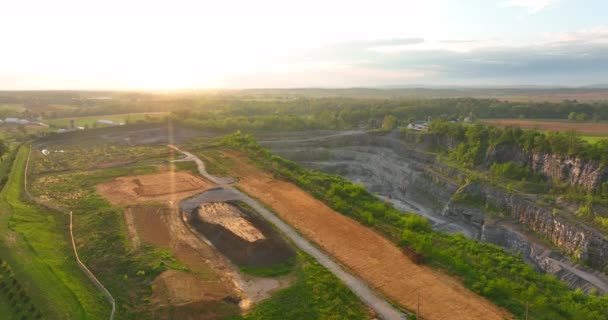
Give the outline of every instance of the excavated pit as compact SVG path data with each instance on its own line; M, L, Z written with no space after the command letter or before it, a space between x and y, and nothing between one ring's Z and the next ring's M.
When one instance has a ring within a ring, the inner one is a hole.
M572 288L579 288L586 292L608 292L608 277L600 271L592 270L574 263L558 251L544 245L541 240L527 236L523 236L521 232L505 223L496 223L482 210L450 202L452 195L457 191L461 178L460 173L443 166L435 160L433 156L406 144L396 134L382 135L369 134L361 131L349 132L304 132L299 135L293 134L287 137L279 133L257 137L258 141L274 153L296 162L310 169L343 176L353 182L363 184L369 190L383 200L391 202L398 209L412 212L427 217L435 230L450 233L461 233L470 238L498 245L515 254L521 253L525 261L541 271L553 274Z
M257 216L256 212L237 201L230 201L226 202L204 202L187 212L187 220L193 228L208 240L225 256L232 262L238 266L257 267L271 267L287 261L295 256L295 252L269 224Z

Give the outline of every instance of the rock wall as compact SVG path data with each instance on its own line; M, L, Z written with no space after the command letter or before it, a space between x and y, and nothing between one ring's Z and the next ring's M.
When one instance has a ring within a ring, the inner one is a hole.
M480 186L476 184L470 184L466 189L466 193L482 198L500 208L504 208L505 212L522 225L528 228L555 245L568 255L585 262L593 268L599 270L603 270L608 267L608 241L602 233L580 222L562 216L553 214L552 208L538 205L531 201L515 194L509 194L500 189L487 186Z
M602 183L608 181L608 167L601 167L599 161L583 160L565 156L561 156L553 154L537 153L532 153L530 164L533 171L541 174L551 179L562 181L566 181L571 185L576 186L580 186L590 191L596 189Z
M562 281L567 284L573 289L579 288L585 293L598 292L603 293L608 292L608 278L599 272L575 265L567 259L559 254L548 249L544 246L531 241L528 236L516 230L512 227L493 223L486 223L483 227L481 240L490 243L500 246L515 254L520 254L525 261L533 266L538 270L552 274Z

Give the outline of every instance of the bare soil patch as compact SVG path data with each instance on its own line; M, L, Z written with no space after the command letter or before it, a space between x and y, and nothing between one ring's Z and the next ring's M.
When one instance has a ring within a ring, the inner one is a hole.
M579 133L590 134L595 134L599 135L604 134L608 134L608 123L573 122L550 121L534 120L506 119L487 119L485 120L480 120L481 123L502 126L518 126L523 129L536 129L546 131L571 131L573 130Z
M154 311L154 318L159 319L221 319L238 313L238 307L228 302L223 301L226 296L216 293L223 292L223 289L219 284L201 280L196 276L182 271L172 270L167 270L161 274L154 280L152 285L154 289L152 300L157 307Z
M497 319L513 318L509 313L465 288L459 281L426 266L415 265L402 253L396 245L372 230L333 210L301 189L290 183L278 180L249 163L245 156L232 152L225 153L236 162L232 172L240 179L238 185L247 193L259 199L274 210L280 217L293 226L327 252L334 256L337 260L390 299L411 310L416 310L418 291L420 295L420 312L424 319Z
M143 241L162 247L170 247L171 241L171 236L169 232L167 218L170 209L165 206L138 205L125 209L125 215L132 217L134 227L139 238L143 239Z
M214 292L222 292L222 288L216 283L205 282L201 280L196 276L183 271L175 270L167 270L158 276L152 283L155 287L154 298L161 304L171 304L176 306L201 301L218 301L224 299L224 295L217 294Z
M120 177L98 185L96 190L113 204L119 205L146 202L147 201L157 201L168 200L175 203L179 200L194 194L210 187L210 183L187 172L173 171L167 171L153 174L127 177Z

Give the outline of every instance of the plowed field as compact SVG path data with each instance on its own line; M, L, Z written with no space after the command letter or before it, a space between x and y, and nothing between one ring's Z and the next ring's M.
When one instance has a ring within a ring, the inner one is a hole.
M210 183L187 172L166 171L159 173L129 177L120 177L98 185L96 190L114 204L130 204L148 201L159 201L166 200L174 202L178 200L197 193L211 186Z
M501 126L518 126L524 129L536 129L546 131L559 131L561 132L574 130L579 133L586 134L600 135L604 134L608 135L608 123L574 122L551 121L533 120L507 119L487 119L479 121L482 123Z

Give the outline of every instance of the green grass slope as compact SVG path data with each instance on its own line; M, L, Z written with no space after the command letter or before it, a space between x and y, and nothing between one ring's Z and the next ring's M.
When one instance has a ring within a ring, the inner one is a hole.
M29 149L23 146L18 152L8 180L0 195L0 234L4 238L0 242L0 255L11 267L15 275L45 319L106 319L109 315L110 307L104 298L83 274L76 264L71 248L68 230L68 217L63 214L42 209L35 205L25 202L22 197L24 182L24 171Z

